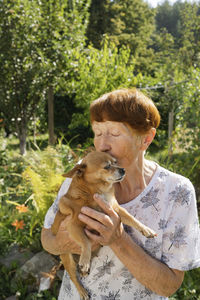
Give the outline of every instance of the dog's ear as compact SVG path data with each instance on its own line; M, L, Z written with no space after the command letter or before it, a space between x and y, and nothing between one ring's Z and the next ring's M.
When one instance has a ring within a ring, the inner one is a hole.
M86 168L86 164L82 163L81 164L77 164L74 168L67 173L62 175L64 177L72 178L75 174L79 177L81 177L83 175Z

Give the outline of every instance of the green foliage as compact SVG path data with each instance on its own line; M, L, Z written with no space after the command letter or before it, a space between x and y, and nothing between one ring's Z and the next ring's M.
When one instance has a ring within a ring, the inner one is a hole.
M80 159L83 149L78 149L77 151L73 151L68 144L63 144L61 139L55 149L49 147L42 151L38 149L34 151L32 149L24 158L10 150L10 146L4 144L0 138L2 149L0 148L1 153L0 160L0 172L1 176L0 183L0 247L1 253L5 253L10 244L16 242L20 245L34 249L40 249L40 233L46 211L54 201L58 190L64 179L62 174L72 168L73 164ZM25 206L27 211L21 212L17 209L21 206ZM18 230L13 224L17 222L22 222Z
M199 57L200 43L199 39L200 29L200 25L199 4L194 2L192 3L186 2L188 1L182 2L178 1L172 5L168 1L164 1L161 5L158 6L156 16L155 18L158 35L164 31L165 31L173 37L174 43L173 47L176 54L174 57L174 61L177 61L184 73L185 72L192 67L199 66ZM171 46L168 51L169 56L171 56Z
M119 47L125 46L130 49L131 53L135 59L135 71L139 72L150 73L153 68L152 61L154 57L153 50L149 47L151 44L151 38L154 28L154 10L151 9L145 1L139 0L113 0L115 1L108 0L100 1L92 0L91 9L90 21L88 29L88 36L89 40L95 48L100 48L105 35L117 46Z
M74 102L77 108L81 109L81 113L72 114L72 121L69 128L71 129L80 126L88 128L89 124L89 106L92 101L105 93L114 89L125 87L134 86L137 81L137 77L133 75L135 61L130 56L130 51L125 47L118 49L112 42L110 44L106 39L101 50L96 49L90 46L89 48L82 53L75 52L76 58L76 76L74 80L68 84L67 89L69 90L75 95Z
M200 42L199 38L200 34L200 21L199 8L199 4L193 3L191 6L189 3L185 2L184 9L181 10L180 15L180 25L179 29L180 38L179 36L180 52L180 58L184 65L188 67L195 66L195 65L199 67L200 66L199 62Z
M185 273L185 277L182 285L178 291L177 290L176 294L169 298L169 299L173 300L177 299L182 300L182 299L187 300L200 300L200 288L199 284L200 272L200 268L194 270L192 270Z
M179 147L189 152L194 152L199 150L200 144L200 92L199 88L200 82L200 69L196 68L191 68L190 76L189 80L182 84L182 100L177 110L176 119L175 140L177 140Z
M159 31L163 29L167 30L167 32L171 34L174 38L178 38L179 36L180 22L180 12L183 8L185 4L183 3L185 2L176 1L172 6L168 0L166 0L159 5L158 6L156 10L156 15L155 17L157 30Z
M89 22L86 34L87 38L87 44L92 44L95 48L100 49L103 38L106 31L107 23L108 13L106 9L106 3L110 1L106 0L100 0L102 1L96 0L91 0L91 5L89 9L90 16L89 17Z
M17 264L13 263L11 267L9 268L0 265L0 292L1 298L2 300L6 299L11 295L16 295L17 299L22 300L38 300L42 299L49 300L56 300L58 296L59 288L60 284L60 280L56 279L52 288L49 290L38 292L37 290L38 288L36 284L35 279L31 277L27 279L23 279L18 276L16 276L16 272L18 268Z
M28 124L34 119L44 111L44 103L47 89L51 86L58 89L60 77L68 77L67 69L71 62L71 58L70 51L75 47L77 51L83 48L88 17L88 7L91 0L71 1L37 1L39 0L30 1L26 0L14 1L5 0L0 2L0 68L1 72L0 81L0 99L1 111L5 120L6 126L16 131L20 140L21 150L21 154L24 154Z
M33 204L36 209L37 217L41 221L43 220L48 208L50 207L54 200L60 186L63 181L62 172L63 174L63 168L61 162L57 153L53 148L48 147L47 149L42 152L36 153L38 152L33 151L31 156L28 157L29 162L29 166L25 170L22 175L25 180L30 187L33 192L32 197Z
M37 108L39 101L44 99L43 88L41 79L43 72L43 67L39 56L37 52L37 46L36 35L38 24L36 1L19 1L15 2L7 1L1 1L0 6L0 53L0 67L1 71L0 84L0 100L1 110L5 119L6 125L10 128L14 121L15 130L18 132L19 138L26 135L26 124Z

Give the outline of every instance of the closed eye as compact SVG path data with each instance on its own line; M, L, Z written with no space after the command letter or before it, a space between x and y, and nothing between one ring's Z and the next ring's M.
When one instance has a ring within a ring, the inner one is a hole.
M100 137L102 134L103 133L95 133L95 137Z

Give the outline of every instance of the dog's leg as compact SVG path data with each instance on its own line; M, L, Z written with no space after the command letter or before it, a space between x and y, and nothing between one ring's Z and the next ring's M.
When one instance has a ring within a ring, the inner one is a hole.
M67 198L68 197L64 195L60 200L59 203L59 209L61 213L67 216L68 215L73 215L73 210L69 205L70 200Z
M87 292L78 280L76 274L76 266L75 262L71 253L68 253L60 255L60 257L63 263L64 267L68 273L72 281L76 287L80 295L81 299L85 300L89 300L89 297Z
M117 205L114 209L119 215L121 219L122 223L125 223L123 224L131 226L133 227L143 234L145 236L148 238L151 238L156 236L156 233L151 229L143 224L126 211L127 210Z
M81 247L81 253L79 261L79 267L82 274L83 275L87 275L89 271L90 266L91 254L91 245L90 241L85 234L84 231L83 227L78 226L74 224L70 227L70 228L69 232L74 241Z
M66 215L62 214L59 210L56 214L54 221L54 222L51 227L51 230L54 235L56 235L58 231L59 227L61 223L66 217Z

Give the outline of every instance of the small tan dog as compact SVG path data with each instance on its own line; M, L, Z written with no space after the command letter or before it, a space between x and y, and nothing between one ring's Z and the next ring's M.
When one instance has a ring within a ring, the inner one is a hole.
M94 200L92 196L96 193L104 195L104 200L107 201L118 214L124 224L131 226L140 231L144 235L149 238L156 236L155 232L141 223L126 211L124 208L120 207L114 195L114 190L113 183L123 180L125 174L125 170L116 165L116 160L108 154L101 152L94 152L89 153L82 161L81 164L77 164L65 177L72 177L72 181L68 191L59 201L59 210L56 215L54 222L51 228L53 235L57 233L60 223L68 215L72 215L67 226L67 230L71 239L75 241L81 248L81 253L78 264L80 270L83 275L88 274L90 265L91 255L91 243L84 231L85 224L78 219L78 216L83 206L87 206L100 211L100 208ZM71 279L77 288L82 299L87 300L89 299L88 293L79 282L76 275L76 264L71 253L67 252L68 253L60 255L60 256L64 266L70 276Z

